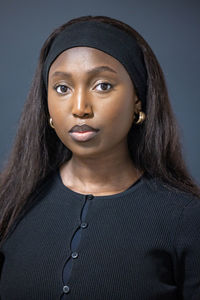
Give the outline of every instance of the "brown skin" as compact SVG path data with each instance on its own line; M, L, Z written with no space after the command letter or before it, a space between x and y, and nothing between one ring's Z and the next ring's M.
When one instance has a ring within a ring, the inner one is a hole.
M134 166L129 153L127 143L127 135L134 119L134 114L141 110L141 103L136 94L131 80L127 72L121 63L111 56L97 49L86 47L77 47L63 51L53 63L49 71L48 94L48 105L49 113L52 118L56 133L65 146L69 148L73 154L70 160L60 167L60 171L61 177L64 184L71 189L79 193L98 195L107 195L119 193L125 190L139 178L142 174ZM68 132L74 125L81 125L86 124L94 128L100 129L97 135L89 141L74 141ZM107 66L113 69L116 73L108 71L102 71L97 74L89 74L87 71L100 66ZM66 72L71 73L71 78L67 78L64 74L55 75L55 72ZM103 85L99 83L108 83Z

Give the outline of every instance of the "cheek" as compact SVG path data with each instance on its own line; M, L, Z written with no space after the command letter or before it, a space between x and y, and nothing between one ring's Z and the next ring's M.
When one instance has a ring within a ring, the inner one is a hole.
M65 141L67 137L67 135L66 133L68 132L69 128L67 128L67 124L66 119L67 121L66 107L62 104L58 104L58 101L54 101L56 100L52 97L50 95L48 98L48 107L49 113L53 120L53 123L55 127L55 129L54 129L59 139L65 144Z
M54 121L55 117L54 119L54 114L57 109L57 106L53 96L52 97L51 92L48 91L48 96L47 101L49 114L53 119Z
M107 128L108 130L115 129L115 127L119 134L119 132L125 132L129 130L133 122L134 114L134 102L133 97L127 96L123 96L125 97L120 97L117 99L107 107L106 106L106 110L104 106L104 118L107 123L108 127Z
M64 101L60 101L51 95L51 92L48 97L48 108L49 114L52 118L54 123L55 124L59 126L65 119L66 121L66 102Z

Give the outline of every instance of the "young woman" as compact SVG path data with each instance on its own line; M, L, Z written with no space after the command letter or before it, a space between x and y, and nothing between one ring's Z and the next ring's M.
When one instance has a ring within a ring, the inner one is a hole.
M15 143L9 160L1 175L0 205L1 261L0 300L52 300L56 299L91 300L142 299L140 300L200 299L200 207L199 190L190 177L183 162L175 120L172 112L162 71L150 47L134 29L118 20L101 16L86 16L72 20L55 30L46 41L42 49L37 70L21 119Z

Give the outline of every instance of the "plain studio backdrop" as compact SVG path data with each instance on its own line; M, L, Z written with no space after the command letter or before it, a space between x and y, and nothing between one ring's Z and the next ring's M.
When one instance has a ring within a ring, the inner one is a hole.
M69 0L36 0L32 1L24 0L1 0L0 11L0 34L1 38L0 49L0 98L1 102L0 117L0 135L1 139L0 156L0 167L2 167L9 154L14 138L22 109L28 93L37 63L41 47L46 38L56 27L73 18L85 15L105 15L121 20L135 28L148 42L156 55L164 72L172 105L179 125L185 160L192 175L196 182L200 184L200 127L199 123L200 105L200 8L200 0L183 1L179 0L170 1L150 0L126 0L122 1L116 0L83 0Z

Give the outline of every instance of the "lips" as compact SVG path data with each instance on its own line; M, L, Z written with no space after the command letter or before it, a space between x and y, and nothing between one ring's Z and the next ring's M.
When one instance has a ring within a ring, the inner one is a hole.
M71 128L69 132L85 132L92 131L96 132L100 129L96 129L92 127L85 124L81 125L76 125Z
M98 133L99 129L96 129L88 125L84 124L82 125L77 125L73 126L69 132L69 134L72 138L74 140L80 142L85 142L90 140L95 137Z

